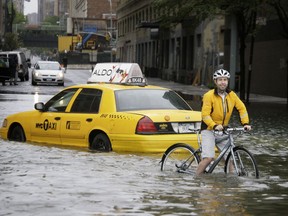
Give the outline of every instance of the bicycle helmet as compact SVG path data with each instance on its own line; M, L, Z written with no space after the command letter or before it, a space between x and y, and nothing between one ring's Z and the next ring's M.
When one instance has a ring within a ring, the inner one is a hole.
M217 70L216 70L213 75L213 78L214 80L221 77L225 77L229 79L230 79L230 74L227 70L221 69Z

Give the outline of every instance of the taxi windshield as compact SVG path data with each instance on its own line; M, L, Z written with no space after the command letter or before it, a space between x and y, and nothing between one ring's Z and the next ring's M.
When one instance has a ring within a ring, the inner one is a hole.
M120 90L115 92L116 99L117 111L145 110L165 109L182 110L192 110L190 106L177 94L173 91L169 90L155 89L140 89L134 90Z

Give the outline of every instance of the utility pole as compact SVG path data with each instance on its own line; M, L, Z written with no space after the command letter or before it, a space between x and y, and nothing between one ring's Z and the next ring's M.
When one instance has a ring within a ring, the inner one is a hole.
M112 47L112 30L113 32L112 24L113 26L112 17L112 0L108 0L110 4L110 44L111 50L110 57L110 61L113 62Z

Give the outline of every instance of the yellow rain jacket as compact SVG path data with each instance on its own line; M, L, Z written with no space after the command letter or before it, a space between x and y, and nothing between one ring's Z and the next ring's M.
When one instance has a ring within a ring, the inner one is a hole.
M249 119L248 114L246 108L244 104L236 94L235 92L228 90L224 100L218 94L216 89L213 89L204 94L203 100L202 111L202 122L201 129L205 129L212 130L217 125L222 124L224 127L227 126L231 117L234 107L238 110L240 118L242 125L249 124Z

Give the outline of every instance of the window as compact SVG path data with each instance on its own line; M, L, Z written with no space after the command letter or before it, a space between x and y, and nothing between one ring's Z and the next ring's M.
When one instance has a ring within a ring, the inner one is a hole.
M117 111L122 111L141 110L166 109L187 110L191 110L188 104L177 94L173 91L165 90L147 89L143 90L138 90L132 89L134 90L120 90L115 92L116 96Z
M68 105L71 99L75 93L78 89L74 88L76 89L68 89L61 92L56 95L45 104L45 110L53 112L65 112L66 108Z
M75 100L73 105L71 109L71 112L80 113L98 113L102 94L102 91L97 89L91 89L87 88L82 90Z

